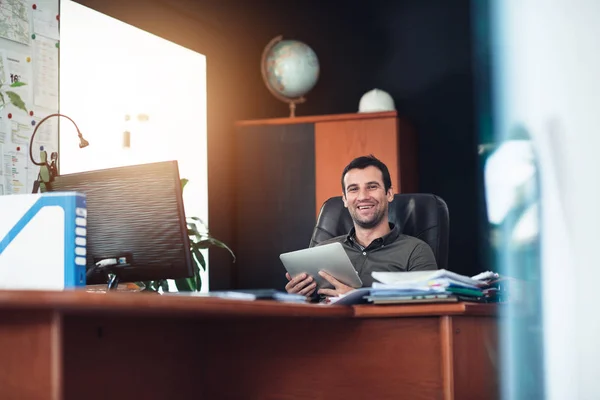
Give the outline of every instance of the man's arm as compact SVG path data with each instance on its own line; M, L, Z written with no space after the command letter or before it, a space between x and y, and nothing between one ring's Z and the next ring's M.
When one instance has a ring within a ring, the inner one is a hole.
M412 253L409 259L408 270L409 271L430 270L434 270L438 269L434 254L431 248L428 244L424 243L419 243L415 248Z

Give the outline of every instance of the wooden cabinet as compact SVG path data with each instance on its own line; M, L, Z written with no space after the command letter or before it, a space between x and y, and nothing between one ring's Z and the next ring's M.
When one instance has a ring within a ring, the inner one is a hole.
M342 195L341 176L344 167L355 157L372 154L383 161L389 168L395 193L417 192L416 142L413 130L393 112L349 114L243 121L236 123L235 181L236 191L235 239L234 244L238 260L236 264L236 286L240 288L274 287L281 288L285 285L284 270L279 258L279 253L307 248L320 207L329 197Z

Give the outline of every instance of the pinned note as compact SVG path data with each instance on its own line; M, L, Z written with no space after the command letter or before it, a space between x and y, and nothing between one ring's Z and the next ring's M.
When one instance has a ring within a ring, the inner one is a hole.
M59 81L58 52L54 45L54 41L45 37L39 36L33 43L34 53L34 76L33 89L34 105L52 110L58 109L59 89Z
M56 7L52 4L57 2L54 0L50 1L48 0L38 1L33 6L33 29L34 33L56 40L59 40L59 23L56 12Z

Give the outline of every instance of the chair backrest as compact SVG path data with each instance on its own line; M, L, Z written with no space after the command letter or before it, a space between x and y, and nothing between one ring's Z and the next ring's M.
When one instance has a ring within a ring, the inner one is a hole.
M432 194L414 193L416 194L396 194L389 206L389 221L399 226L403 234L418 238L429 244L433 251L439 269L447 269L448 257L449 229L449 215L448 208L444 200ZM347 234L354 225L348 210L343 204L342 196L329 198L321 208L310 242L311 247L331 238Z

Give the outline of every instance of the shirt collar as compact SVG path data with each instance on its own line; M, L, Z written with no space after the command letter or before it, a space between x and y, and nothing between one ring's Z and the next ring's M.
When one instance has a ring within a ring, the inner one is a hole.
M400 234L400 230L398 226L391 223L389 223L390 231L385 235L379 238L373 240L369 247L372 245L387 245L396 241ZM345 242L358 245L361 247L358 243L355 238L356 232L354 227L352 227L345 240Z

